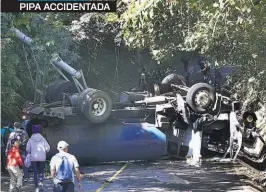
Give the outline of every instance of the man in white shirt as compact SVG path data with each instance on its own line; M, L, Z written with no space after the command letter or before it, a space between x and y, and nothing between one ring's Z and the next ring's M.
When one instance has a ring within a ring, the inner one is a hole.
M74 170L77 177L78 185L79 189L81 186L81 179L78 162L75 156L68 153L68 148L69 144L64 141L60 141L57 146L59 153L58 153L52 157L50 164L50 169L51 175L54 181L54 192L74 192Z

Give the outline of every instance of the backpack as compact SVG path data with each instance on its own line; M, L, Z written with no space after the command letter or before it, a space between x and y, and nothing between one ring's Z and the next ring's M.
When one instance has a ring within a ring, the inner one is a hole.
M20 150L24 150L26 149L27 141L28 143L28 138L27 134L23 131L16 132L15 130L15 133L14 138L16 138L20 141L20 145L19 146Z
M58 170L56 172L56 179L57 179L64 183L68 182L72 182L73 180L73 165L68 161L67 157L64 156L62 157L58 155L61 159L61 161L58 167Z
M10 128L4 128L5 130L3 137L3 142L5 146L7 145L11 132Z

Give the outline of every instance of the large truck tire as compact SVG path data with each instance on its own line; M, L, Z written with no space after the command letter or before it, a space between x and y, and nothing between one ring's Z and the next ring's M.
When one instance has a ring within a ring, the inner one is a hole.
M160 94L165 93L173 91L172 86L171 88L171 84L173 84L187 86L187 83L184 77L178 74L170 74L168 75L162 80L160 88Z
M78 91L74 83L69 81L62 80L57 82L52 86L51 87L49 91L50 95L49 96L50 102L55 102L64 100L63 99L63 94L66 93L70 94L70 95L78 92Z
M112 107L112 101L110 96L105 92L100 90L88 88L81 93L81 98L80 96L79 104L80 110L82 113L90 122L95 123L102 123L108 119L111 113Z
M83 106L85 103L85 98L84 98L85 96L90 94L91 92L95 90L96 89L90 88L88 88L84 90L80 93L82 94L79 94L78 99L77 105L79 113L80 111L82 115L83 112Z
M57 88L58 84L59 84L64 80L57 80L53 82L49 85L48 86L45 91L45 99L47 103L48 103L52 102L51 98L52 94L52 92L55 88L56 86Z
M198 84L194 84L188 91L186 97L186 101L190 108L197 113L201 114L208 113L211 109L215 103L216 96L215 91L215 90L211 85L204 83L196 83Z

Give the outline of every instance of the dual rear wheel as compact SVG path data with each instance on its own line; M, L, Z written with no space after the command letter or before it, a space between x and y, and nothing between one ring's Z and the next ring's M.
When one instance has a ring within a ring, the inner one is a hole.
M107 120L111 113L112 107L112 101L109 95L105 92L100 90L90 88L86 88L88 89L83 90L81 94L78 94L78 97L76 106L79 112L87 118L90 122L95 123L101 123ZM46 94L45 98L47 103L51 103L61 101L63 100L63 95L66 94L71 97L71 95L73 95L78 92L78 91L74 83L67 81L62 80L58 81L53 82L55 83L50 84L46 90Z

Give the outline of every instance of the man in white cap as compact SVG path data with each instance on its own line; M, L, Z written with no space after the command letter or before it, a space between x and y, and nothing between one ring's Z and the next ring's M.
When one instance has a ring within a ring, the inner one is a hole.
M68 148L69 144L64 141L60 141L57 146L59 153L58 153L52 157L50 164L50 168L51 176L53 177L54 181L54 186L53 191L56 192L74 192L74 170L76 175L78 183L78 186L80 189L81 185L81 179L78 162L75 156L68 153Z

